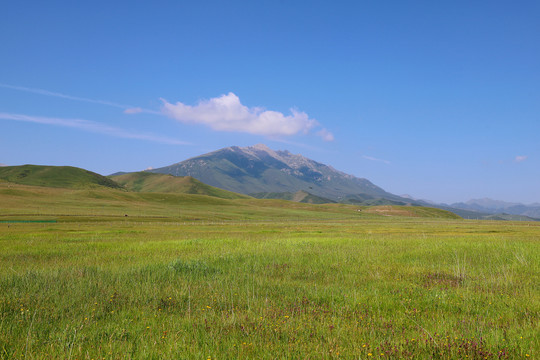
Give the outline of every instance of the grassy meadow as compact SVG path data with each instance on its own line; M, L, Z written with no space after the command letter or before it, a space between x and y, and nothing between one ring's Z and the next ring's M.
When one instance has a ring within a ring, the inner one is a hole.
M117 190L84 189L80 190L52 189L0 183L0 359L408 359L497 359L540 358L540 222L467 221L435 209L403 207L360 208L348 205L311 205L272 200L222 199L193 195L133 193ZM21 223L16 220L56 220L56 223Z

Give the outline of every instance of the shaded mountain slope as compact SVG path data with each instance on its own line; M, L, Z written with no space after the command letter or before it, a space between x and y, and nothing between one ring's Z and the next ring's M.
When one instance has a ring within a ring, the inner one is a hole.
M266 192L250 194L250 196L260 199L279 199L292 201L304 203L316 204L335 203L335 201L310 194L311 193L301 190L295 193L288 192L274 193L270 193Z

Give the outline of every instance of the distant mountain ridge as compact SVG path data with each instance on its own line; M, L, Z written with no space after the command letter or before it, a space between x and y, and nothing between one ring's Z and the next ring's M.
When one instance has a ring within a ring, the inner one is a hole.
M451 204L450 207L461 209L481 212L491 214L504 214L524 216L533 218L540 219L540 204L537 203L528 205L518 203L495 200L487 198L481 199L473 199L466 202L462 202Z
M191 176L206 184L238 193L246 194L267 193L295 193L299 191L305 191L312 195L334 201L338 201L346 196L362 194L372 199L386 199L406 203L410 202L398 196L387 192L366 179L357 177L344 173L324 164L315 161L298 154L293 154L288 151L275 151L262 144L248 147L229 147L205 154L165 167L149 170L149 172L168 174L176 176Z

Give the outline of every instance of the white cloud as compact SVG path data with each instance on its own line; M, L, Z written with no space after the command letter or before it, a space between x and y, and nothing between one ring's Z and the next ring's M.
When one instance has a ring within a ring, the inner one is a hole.
M9 165L1 163L0 162L0 167L6 167Z
M226 95L201 101L195 107L179 102L172 104L163 99L163 106L162 110L165 115L184 123L203 124L217 131L244 132L252 134L268 136L288 136L308 132L314 127L318 125L317 121L309 118L305 112L301 112L291 109L291 115L285 115L280 112L267 110L257 107L249 108L241 103L239 97L231 92ZM331 134L327 133L325 137L329 138Z
M217 131L242 132L251 134L277 137L295 135L299 133L307 133L320 125L316 120L310 119L306 113L291 108L289 116L277 111L272 111L257 107L248 107L242 104L237 96L231 92L225 95L207 100L201 101L195 106L186 105L180 102L172 104L163 99L163 108L159 111L103 100L74 96L37 88L31 88L0 83L0 87L20 91L75 101L105 105L122 109L124 114L135 114L144 113L158 115L164 115L185 123L203 124ZM325 141L334 141L334 135L324 128L316 133Z
M522 155L520 156L516 156L514 160L514 161L518 163L523 162L526 160L527 160L528 156Z
M168 144L181 145L188 145L189 143L169 138L148 134L132 132L122 129L113 127L100 123L87 120L77 119L67 119L43 117L19 114L0 113L0 119L28 122L66 127L75 128L86 131L103 134L116 137L133 139L144 140Z
M362 155L362 159L363 158L367 160L378 162L381 162L386 164L390 164L391 162L387 160L381 159L380 159L373 157L365 155Z

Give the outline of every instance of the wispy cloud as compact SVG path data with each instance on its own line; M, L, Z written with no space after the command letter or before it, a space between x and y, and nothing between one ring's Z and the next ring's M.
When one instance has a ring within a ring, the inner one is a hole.
M15 90L47 96L61 98L74 101L84 102L104 105L118 108L123 109L125 113L130 114L141 113L141 112L161 115L161 112L156 111L148 109L144 109L139 107L135 107L131 105L122 104L105 100L87 98L70 95L65 94L37 88L31 88L0 83L0 87Z
M92 121L80 119L69 119L45 117L34 116L21 114L0 113L0 119L5 120L10 120L36 123L40 124L66 127L79 129L84 131L103 134L115 137L142 140L150 141L167 144L180 145L189 145L190 143L156 135L133 132Z
M128 108L124 110L124 113L127 114L135 114L140 113L145 111L142 108L138 107L133 107L135 108Z
M516 156L514 160L515 162L519 163L523 162L527 160L528 156L522 155L518 156Z
M231 92L225 95L201 101L197 105L192 106L179 102L172 104L163 99L163 113L168 116L183 123L203 124L216 131L243 132L257 135L272 136L289 136L301 133L307 133L313 128L319 125L317 121L309 118L306 113L292 109L288 116L280 112L267 110L257 107L250 108L242 104L238 96ZM324 129L322 135L327 140L333 139L333 135Z
M362 159L363 158L367 160L378 162L381 162L387 164L391 164L391 162L387 160L381 159L380 159L373 157L365 155L362 155Z
M0 83L0 87L21 91L43 95L48 96L62 98L70 100L92 103L105 105L120 108L125 109L133 107L133 106L121 104L104 100L86 98L63 94L42 89L35 88L31 88Z

